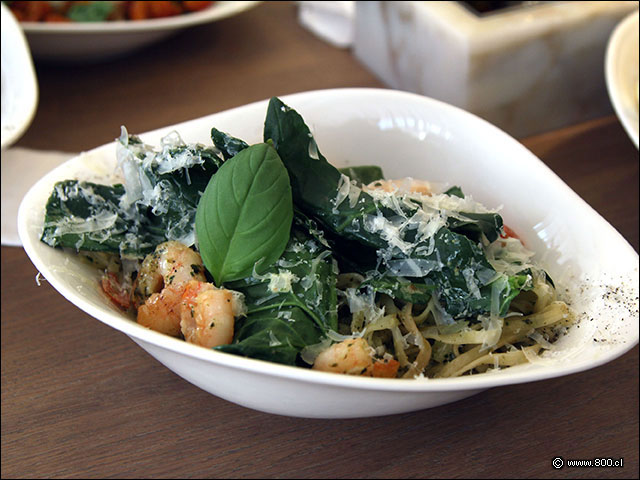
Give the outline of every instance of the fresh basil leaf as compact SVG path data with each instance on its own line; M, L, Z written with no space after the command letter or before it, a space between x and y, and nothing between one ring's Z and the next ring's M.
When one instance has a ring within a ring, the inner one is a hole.
M204 264L218 286L226 282L251 276L254 269L262 272L280 257L288 241L293 214L289 177L276 151L265 143L255 145L243 150L223 165L207 186L198 204L195 222L199 248Z

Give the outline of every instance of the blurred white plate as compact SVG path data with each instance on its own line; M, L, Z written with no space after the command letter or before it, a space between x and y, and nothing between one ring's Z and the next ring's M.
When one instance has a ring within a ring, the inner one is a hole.
M610 38L607 49L605 64L605 73L608 90L613 106L620 120L637 149L639 145L639 121L638 92L639 70L639 14L637 10L636 12L626 17L616 28Z
M74 255L41 243L45 205L56 181L72 178L91 179L113 173L116 164L115 141L74 158L49 173L28 192L19 209L18 228L26 253L52 286L81 310L125 334L178 375L206 391L243 406L281 415L330 418L375 416L419 410L458 400L488 388L547 379L586 370L617 358L638 343L638 255L622 236L558 177L547 166L513 138L483 120L458 108L415 94L383 89L341 89L298 93L281 99L301 114L314 133L320 151L336 166L378 164L390 178L407 176L458 185L476 200L492 208L503 204L502 217L533 251L577 314L579 323L538 361L484 374L446 379L392 379L356 377L287 366L214 351L144 328L113 305L99 287L99 272ZM143 142L158 146L161 138L176 129L185 142L211 144L210 131L213 126L251 143L260 143L268 101L262 101L140 135ZM544 383L529 388L544 391ZM549 402L554 401L553 391L548 392Z
M106 60L133 51L170 36L186 28L201 24L217 21L240 13L257 5L260 1L218 1L210 7L204 10L170 17L135 21L110 21L102 22L68 23L23 22L22 26L26 34L35 58L55 61L59 60L75 62Z
M31 122L35 113L38 100L38 87L30 51L21 28L10 10L2 2L1 7L1 40L2 44L1 57L1 146L3 150L16 141L24 133Z

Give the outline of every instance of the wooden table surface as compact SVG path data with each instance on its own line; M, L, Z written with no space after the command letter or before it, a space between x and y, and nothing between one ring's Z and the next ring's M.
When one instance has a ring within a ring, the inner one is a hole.
M137 477L390 478L459 477L638 478L638 346L611 363L586 372L542 382L494 389L455 403L420 412L376 418L344 420L313 420L269 415L237 406L200 390L169 371L122 334L81 312L46 283L36 287L36 270L21 248L2 247L2 468L2 477L128 478ZM36 63L41 95L36 118L17 146L75 152L113 141L123 123L132 132L142 132L278 95L323 88L384 86L346 51L325 44L297 24L295 5L270 1L238 16L190 30L127 58L96 65L65 66ZM638 252L638 154L614 114L522 141L617 229ZM566 459L623 458L623 468L552 468L551 460L558 455Z

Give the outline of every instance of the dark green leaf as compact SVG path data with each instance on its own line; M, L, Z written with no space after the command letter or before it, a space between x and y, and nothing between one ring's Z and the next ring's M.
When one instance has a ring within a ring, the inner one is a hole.
M211 138L214 144L221 152L225 160L230 159L241 151L249 147L247 143L215 128L211 128Z
M324 245L330 249L333 257L337 260L340 272L357 272L363 274L368 271L375 269L378 264L376 250L356 241L352 240L323 229L313 220L299 210L295 209L295 214L294 218L298 224L304 225L309 234L316 239L319 243Z
M149 161L151 149L142 143L138 137L131 135L122 140L122 166L127 172L125 176L131 184L139 187L127 190L122 185L108 186L73 181L61 182L54 190L48 202L45 221L47 225L41 239L52 246L74 247L82 250L120 252L133 256L143 256L153 250L156 245L167 240L178 240L191 245L195 237L194 226L197 203L210 178L217 170L221 162L215 150L198 145L185 145L167 146L160 152L154 152ZM60 223L86 223L97 216L103 219L110 215L117 215L117 221L110 223L101 222L104 227L90 231L61 234L69 230L58 228ZM134 191L139 195L134 198Z
M501 228L501 220L498 215L486 217L463 213L469 220L453 225L461 233L442 227L431 240L417 240L415 229L402 231L395 244L391 244L384 229L371 228L367 222L374 218L378 218L392 226L412 216L419 207L403 204L401 213L378 204L365 192L360 193L356 202L346 201L336 204L339 188L345 184L339 171L329 164L319 150L308 128L299 114L276 98L272 98L267 111L263 138L272 140L290 174L294 202L305 214L317 220L328 233L329 240L336 236L378 251L388 275L421 278L428 289L435 288L448 313L456 318L487 312L490 288L487 282L496 275L477 242L480 232L492 239ZM398 241L411 246L402 250L395 245ZM476 298L479 289L482 295L480 299ZM459 193L452 189L451 194ZM333 245L340 246L334 240Z
M411 281L402 277L396 277L385 274L378 276L372 276L366 279L360 286L362 288L371 288L375 292L380 293L384 293L395 299L415 304L425 305L431 300L432 296L436 289L435 285L432 284L428 285L421 281Z
M73 180L67 180L56 183L45 207L45 220L42 241L53 247L64 247L96 251L107 251L116 252L120 251L121 245L127 245L126 234L130 229L130 225L122 217L122 213L119 205L125 189L122 185L107 186ZM152 243L148 239L138 238L141 244Z
M298 354L304 347L319 343L322 335L320 330L317 326L302 309L295 307L285 307L281 309L271 309L250 314L236 323L236 332L234 336L234 341L230 344L214 348L220 351L290 365L298 364Z
M451 196L455 196L461 198L465 198L464 194L459 186L454 186L443 192L446 194Z
M330 250L326 248L322 238L312 223L308 223L296 216L291 232L291 237L281 257L262 274L225 284L226 287L243 293L249 314L286 307L297 307L305 311L315 322L322 331L337 330L337 313L336 272ZM312 232L316 232L316 238Z
M506 315L512 300L521 292L530 290L533 288L533 284L531 280L531 276L525 272L521 272L520 274L508 277L507 288L502 292L500 296L499 315L502 316Z
M339 169L340 173L347 175L351 180L355 180L359 185L367 185L375 181L383 180L384 176L382 170L379 166L353 166Z
M446 225L453 231L462 234L475 241L481 241L483 235L491 242L495 241L501 233L503 224L502 216L489 213L485 214L465 212L461 212L460 215L465 217L469 220L464 220L453 218L449 218ZM453 186L443 193L461 198L465 198L464 194L459 186Z
M309 129L300 115L277 98L273 97L268 106L264 129L264 142L271 140L287 169L289 174L294 202L303 212L312 215L318 206L329 206L328 192L334 192L341 176L340 172L326 161L325 157L321 154Z
M304 347L318 343L328 330L337 330L336 271L323 234L312 220L298 214L294 218L290 240L281 258L258 278L252 277L225 284L226 287L243 293L248 312L246 318L238 321L233 344L217 348L226 352L293 365L301 364L298 355Z
M450 230L463 235L477 242L481 240L483 234L490 243L497 240L502 230L503 222L501 215L490 213L474 213L460 212L460 216L464 217L469 220L450 218L447 221L447 225Z

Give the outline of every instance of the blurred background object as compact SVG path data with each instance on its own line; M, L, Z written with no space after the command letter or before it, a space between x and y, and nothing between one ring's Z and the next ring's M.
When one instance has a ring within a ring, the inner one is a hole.
M154 18L161 18L191 13L209 8L216 2L212 1L7 1L6 3L20 22L48 22L52 23L73 22L94 22L128 20L144 20Z
M638 149L639 143L639 15L637 10L625 18L615 29L610 39L607 47L605 72L608 90L614 109L627 133Z
M21 1L8 3L20 21L36 60L93 63L109 60L134 52L191 27L220 20L240 13L260 3L256 1L165 2L159 1L110 2L106 1L84 2Z
M351 1L299 1L298 16L300 23L319 37L337 47L342 48L349 47L353 43L355 11L355 2Z
M26 130L33 119L38 101L38 86L34 67L29 48L21 28L12 14L3 2L0 6L1 12L1 41L2 45L1 56L1 146L3 150L15 142Z
M390 87L415 92L453 104L480 116L517 137L535 134L612 113L604 78L604 60L607 41L617 23L639 6L637 1L505 2L452 2L377 1L373 2L356 2L355 28L353 49L356 57Z

